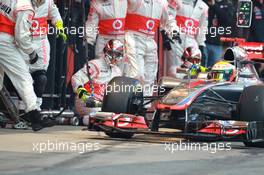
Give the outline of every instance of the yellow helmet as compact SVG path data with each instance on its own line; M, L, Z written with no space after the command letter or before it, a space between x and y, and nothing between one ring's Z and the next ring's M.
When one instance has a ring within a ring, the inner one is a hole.
M236 73L236 67L228 62L226 61L220 61L216 63L215 63L212 68L211 71L211 78L218 81L233 81L235 79Z

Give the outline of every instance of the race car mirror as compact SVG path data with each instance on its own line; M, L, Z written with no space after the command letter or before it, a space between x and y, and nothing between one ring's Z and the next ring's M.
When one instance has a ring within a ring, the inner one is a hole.
M240 27L245 28L249 28L251 26L252 14L252 10L253 4L251 0L239 0L238 4L237 15L237 26Z

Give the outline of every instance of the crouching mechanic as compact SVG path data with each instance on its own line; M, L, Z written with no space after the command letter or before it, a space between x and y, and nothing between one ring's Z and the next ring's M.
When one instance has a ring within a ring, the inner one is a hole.
M176 42L172 43L166 48L164 48L168 50L165 54L166 59L167 75L169 76L176 77L177 69L180 65L180 60L182 56L185 49L189 47L196 47L200 49L204 56L204 49L206 37L208 22L207 17L208 19L208 6L201 0L181 0L180 8L173 8L177 11L174 13L171 12L175 17L177 24L180 29L180 33L182 42L180 43Z
M200 77L200 73L204 73L208 71L209 70L205 67L201 66L201 62L202 56L201 52L198 48L192 47L187 47L184 52L181 60L182 64L176 70L176 78L184 79L188 78L195 79ZM203 78L208 78L206 77L205 77Z
M64 33L63 22L60 14L56 5L55 5L53 0L32 0L32 3L35 10L35 14L33 19L32 28L31 26L32 32L33 40L32 40L38 59L36 63L28 65L34 82L34 89L37 96L37 101L38 109L39 111L42 104L42 96L44 92L46 86L47 80L46 72L48 68L50 59L50 46L49 41L47 35L49 29L48 26L48 20L51 20L52 25L56 27L56 30L59 36L65 41L67 40L67 36Z
M44 127L51 126L55 124L55 122L46 117L46 120L41 120L41 116L37 108L36 100L37 98L33 88L33 81L31 76L29 72L28 66L25 59L25 53L30 55L30 63L34 64L38 59L36 52L33 47L30 29L32 21L34 14L34 10L30 0L17 1L11 0L0 0L0 67L0 90L3 86L3 77L5 72L13 84L22 100L25 104L26 108L24 118L30 122L34 131L38 131Z
M88 68L86 63L84 67L77 72L72 76L72 85L73 89L76 94L75 104L76 112L82 117L84 117L84 120L88 120L89 115L95 112L100 110L98 102L102 101L105 89L108 82L113 78L117 76L121 76L123 74L118 66L117 67L118 62L122 61L123 57L124 47L123 49L123 44L120 40L112 39L106 45L103 50L104 54L104 58L95 59L88 62Z

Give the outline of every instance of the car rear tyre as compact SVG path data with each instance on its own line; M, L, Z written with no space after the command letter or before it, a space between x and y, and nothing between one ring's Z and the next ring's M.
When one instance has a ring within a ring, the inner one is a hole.
M260 121L264 122L264 85L254 85L245 88L240 97L238 105L238 111L239 117L241 121L249 121L247 122L254 121ZM244 145L248 147L259 147L264 148L264 142L253 142L249 141L251 142L244 142Z

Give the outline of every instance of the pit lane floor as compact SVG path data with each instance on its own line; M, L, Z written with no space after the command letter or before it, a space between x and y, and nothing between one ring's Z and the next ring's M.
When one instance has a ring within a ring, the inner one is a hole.
M35 133L30 130L22 130L0 129L0 175L13 174L36 175L36 174L45 175L79 175L83 174L88 175L142 175L149 174L153 175L160 174L170 174L174 175L179 174L194 174L223 175L228 174L232 175L237 174L263 174L264 170L263 164L264 160L264 150L259 148L245 148L242 143L196 143L196 150L192 147L185 146L195 143L184 142L179 139L163 139L141 135L131 140L114 139L110 139L104 135L95 132L81 131L83 127L61 126L57 126ZM68 149L59 150L59 143L68 143ZM40 151L40 144L46 144L46 150ZM47 145L52 143L58 146L50 146L49 151ZM82 149L83 145L87 145L87 149Z

